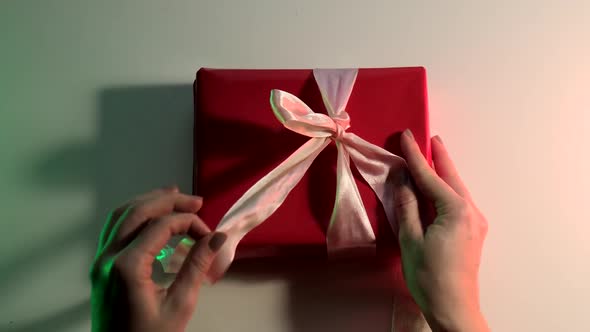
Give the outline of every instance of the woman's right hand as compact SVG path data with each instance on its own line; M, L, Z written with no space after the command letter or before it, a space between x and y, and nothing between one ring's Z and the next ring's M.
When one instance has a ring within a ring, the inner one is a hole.
M411 184L407 183L396 188L396 214L400 224L399 237L404 275L408 288L433 331L490 331L480 310L479 299L478 274L483 243L487 232L487 221L475 205L467 189L460 178L440 138L436 136L431 140L434 169L429 166L413 137L411 131L407 130L401 136L401 147L411 175L421 196L430 201L434 206L437 214L433 223L424 229L418 206L426 202L419 201Z

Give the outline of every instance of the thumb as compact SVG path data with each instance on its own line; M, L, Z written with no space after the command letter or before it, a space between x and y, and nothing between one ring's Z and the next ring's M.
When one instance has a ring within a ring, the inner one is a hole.
M179 310L192 314L197 302L199 292L201 285L206 278L206 275L217 253L227 239L227 235L220 232L214 232L204 237L193 246L187 256L174 282L168 290L167 300L173 307L175 311Z
M399 227L398 236L399 236L400 246L403 250L407 244L422 240L424 235L420 217L418 201L415 193L410 181L406 178L407 181L397 184L394 190L394 196L395 212Z

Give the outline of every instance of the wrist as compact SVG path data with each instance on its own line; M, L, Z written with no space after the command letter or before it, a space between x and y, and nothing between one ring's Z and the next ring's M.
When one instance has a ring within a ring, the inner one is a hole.
M445 314L434 312L426 316L426 319L433 332L488 332L490 331L486 321L483 315L479 309L475 309L473 310L468 310L464 312L456 312L453 314Z

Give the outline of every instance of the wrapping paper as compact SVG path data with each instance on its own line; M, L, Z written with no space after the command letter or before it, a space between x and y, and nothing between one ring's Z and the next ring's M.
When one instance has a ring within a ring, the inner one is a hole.
M319 154L333 141L336 145L338 154L337 161L335 201L326 233L326 244L329 252L344 253L363 248L375 248L375 237L351 170L350 161L353 160L358 171L377 196L383 207L387 219L393 230L397 229L394 214L394 189L397 182L407 179L405 162L402 158L366 141L354 134L346 131L350 126L351 118L345 110L358 73L357 69L316 69L313 73L328 114L316 113L300 99L292 94L281 90L271 90L270 103L277 119L285 128L311 138L274 169L251 187L228 211L217 226L216 230L227 234L228 238L212 265L210 274L214 278L222 275L234 259L237 246L244 236L261 224L279 208L307 171Z
M200 214L213 230L236 201L262 178L308 141L309 137L286 129L273 113L272 105L269 99L272 90L279 90L294 95L303 102L316 114L329 114L312 70L228 70L202 69L198 72L195 88L195 192L207 200ZM302 255L318 257L325 256L329 247L326 242L336 195L338 155L336 145L328 143L327 147L320 153L282 204L266 221L248 233L240 242L237 249L237 257ZM429 141L425 70L421 68L359 69L346 107L351 127L345 131L395 154L399 154L399 134L408 127L412 130L424 154L429 156ZM396 243L391 227L381 203L365 179L352 166L351 170L375 238L378 253L387 253Z

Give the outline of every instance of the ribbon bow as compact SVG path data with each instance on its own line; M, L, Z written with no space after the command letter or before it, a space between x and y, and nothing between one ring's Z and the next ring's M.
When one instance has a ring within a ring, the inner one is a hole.
M233 261L238 243L248 232L266 220L283 202L289 193L298 183L319 153L333 140L336 144L338 152L337 165L337 187L334 208L326 235L328 251L332 252L352 248L365 247L374 248L376 239L350 168L350 159L378 197L384 208L386 216L391 226L395 231L394 204L394 182L405 176L405 162L402 158L366 141L354 134L345 131L350 127L350 118L345 109L356 80L358 69L315 69L313 73L323 99L328 115L313 112L306 104L297 97L287 92L279 90L272 90L270 100L275 116L286 128L311 138L273 170L251 187L228 211L217 226L217 230L226 233L228 237L223 247L216 257L209 272L209 278L214 280L221 276Z

